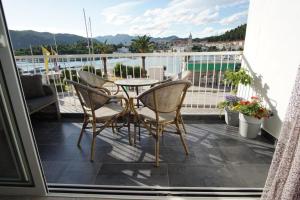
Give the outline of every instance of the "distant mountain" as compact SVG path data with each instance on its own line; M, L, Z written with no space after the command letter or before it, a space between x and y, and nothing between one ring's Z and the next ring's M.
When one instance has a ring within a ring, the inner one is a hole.
M45 32L40 32L29 30L20 31L10 30L10 34L12 42L14 49L27 48L29 48L30 45L34 46L43 45L54 45L54 35L53 33ZM86 38L77 35L71 34L64 34L58 33L60 34L55 34L55 39L56 37L57 44L68 44L75 43L80 40L84 40Z
M100 42L105 42L106 40L108 44L121 44L119 43L128 44L128 46L131 42L131 40L135 38L135 36L131 36L126 34L117 34L114 36L112 35L98 36L94 38Z
M122 43L126 45L130 45L131 41L137 37L138 36L131 36L127 34L115 34L117 35L112 36L114 35L98 36L94 38L98 40L98 41L103 42L107 41L108 44L118 44ZM169 37L164 37L152 38L151 40L155 42L168 42L175 39L179 39L178 38L177 36L167 36Z
M205 41L212 42L223 41L227 41L244 40L245 38L246 32L246 28L247 24L242 24L244 25L241 25L222 34L218 36L212 36L204 38L198 39L200 38L195 38L194 41Z
M56 39L57 44L72 44L77 42L80 40L87 40L84 37L72 34L60 34L62 33L55 34L47 32L39 32L31 30L18 31L14 30L9 30L12 42L14 49L27 48L29 48L30 45L34 46L45 45L54 45L54 34ZM122 43L126 45L130 45L132 39L136 38L136 36L132 36L125 34L118 34L114 36L110 35L102 36L95 37L95 39L101 42L105 42L107 40L108 45L109 44L118 44ZM152 41L157 42L168 42L179 37L175 36L170 36L168 37L156 38L152 38Z
M169 42L173 40L180 39L180 38L174 35L172 36L164 37L152 38L152 41L157 42Z

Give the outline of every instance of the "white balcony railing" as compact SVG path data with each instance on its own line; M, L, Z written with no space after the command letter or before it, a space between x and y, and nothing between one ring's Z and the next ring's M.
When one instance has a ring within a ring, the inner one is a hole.
M65 84L65 79L70 79L74 81L78 81L77 72L83 69L97 74L103 77L104 67L104 63L103 58L106 58L108 78L114 80L129 77L136 78L141 76L141 72L140 68L135 68L135 70L131 70L131 67L142 67L142 57L145 57L145 65L147 72L149 78L160 80L163 77L153 69L159 67L164 67L164 77L172 76L181 72L181 71L188 70L192 71L192 76L189 78L193 85L189 89L184 102L183 111L184 114L215 114L219 113L216 107L219 101L223 99L225 95L231 92L232 87L224 82L224 72L227 70L236 70L241 67L242 52L238 51L232 52L195 52L173 53L148 53L142 54L138 53L122 54L105 54L83 55L56 55L50 56L47 76L46 73L43 55L35 56L15 56L17 66L20 72L24 74L43 74L45 81L54 84L58 95L60 109L62 113L67 113L82 112L78 99L73 88ZM111 85L107 85L112 90L116 89ZM140 90L147 90L146 86Z

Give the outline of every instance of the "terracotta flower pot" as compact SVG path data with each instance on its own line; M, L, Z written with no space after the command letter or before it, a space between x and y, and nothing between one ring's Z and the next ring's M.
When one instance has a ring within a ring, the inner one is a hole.
M258 119L254 117L243 115L245 114L240 113L239 116L239 132L242 137L250 138L251 139L256 138L259 133L261 130L261 126L263 119Z

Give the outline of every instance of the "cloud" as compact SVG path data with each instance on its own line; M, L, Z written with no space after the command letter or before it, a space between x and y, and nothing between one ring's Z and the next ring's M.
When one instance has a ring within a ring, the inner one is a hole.
M140 4L146 2L142 0L135 0L133 1L125 2L115 6L107 8L101 13L108 24L115 25L123 25L127 27L127 33L137 35L146 34L155 36L159 35L164 36L171 32L174 27L182 26L189 27L189 26L193 27L215 23L226 24L235 22L245 15L245 13L237 13L229 17L220 20L220 13L224 8L243 4L249 0L172 0L166 5L164 7L148 9L144 10L143 13L136 16L134 12ZM209 26L206 31L210 28Z
M221 19L219 23L223 25L232 24L237 22L241 20L242 18L247 16L247 11L242 11L244 12L239 12L232 15L228 17L222 19L222 21Z
M130 13L132 10L133 9L140 4L144 2L142 1L130 1L128 2L122 3L115 6L108 7L104 9L105 10L101 12L101 15L105 17L103 18L107 21L105 22L116 25L122 25L127 23L131 21L134 17L130 15Z
M168 31L172 26L181 25L193 25L191 26L204 25L213 22L217 22L219 14L218 9L214 6L208 8L200 2L207 2L202 0L187 0L183 1L179 0L172 0L167 6L163 8L159 8L149 9L145 11L143 15L136 18L131 22L135 24L129 28L131 34L143 34L158 35L156 34L164 35L170 31Z
M215 29L212 27L207 27L205 28L197 34L193 36L196 37L194 36L201 38L210 36L214 36L219 35L227 31L228 30L230 29Z

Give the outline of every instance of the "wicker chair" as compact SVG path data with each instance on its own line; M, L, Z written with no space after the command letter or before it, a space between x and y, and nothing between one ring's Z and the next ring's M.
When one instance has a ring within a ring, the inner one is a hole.
M188 70L184 71L183 71L170 78L159 82L152 85L151 87L153 87L160 84L172 81L179 80L184 80L188 81L191 77L192 76L192 72ZM182 115L181 114L179 115L180 119L180 123L182 126L185 133L186 135L187 133L184 122L182 118Z
M92 123L93 139L92 137L91 152L90 158L92 162L94 159L94 151L96 138L99 133L107 127L112 126L118 118L127 114L128 106L128 100L123 97L110 95L110 96L93 88L89 87L73 81L67 81L74 86L75 89L83 109L84 113L84 119L83 124L77 144L80 148L80 144L83 134L83 133L89 123ZM115 99L120 101L124 100L126 102L124 107L117 103L106 103L113 99ZM98 123L104 124L97 130L96 126L97 122ZM129 133L129 140L131 143L131 138Z
M137 118L138 121L142 122L154 138L156 142L155 147L155 160L156 166L159 166L159 138L162 134L166 125L175 124L177 132L175 133L180 135L181 141L184 147L185 152L188 156L188 149L184 139L184 135L179 126L181 122L180 110L188 88L192 84L188 81L179 80L165 83L159 85L151 88L137 97L135 98L143 103L145 107L139 108L135 108L133 104L134 98L130 98L130 108ZM136 132L134 135L134 141L136 141Z
M101 91L105 92L106 94L111 95L111 94L110 90L105 87L105 84L109 83L114 85L117 89L115 93L113 93L113 95L117 95L120 90L119 86L117 85L112 81L104 79L97 75L90 72L84 71L79 71L78 74L81 81L83 83L91 87L96 88Z

